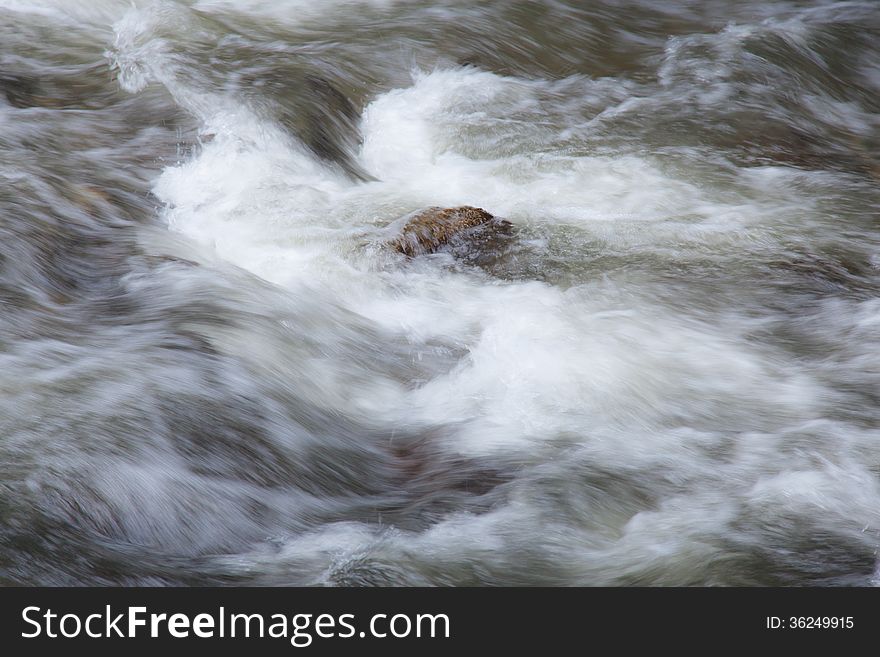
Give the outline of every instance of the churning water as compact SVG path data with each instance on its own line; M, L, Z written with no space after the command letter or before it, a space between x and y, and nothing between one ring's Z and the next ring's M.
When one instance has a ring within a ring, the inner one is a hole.
M849 2L339 0L239 1L0 0L0 584L865 585L880 578L880 6L873 0ZM410 259L382 245L400 217L426 206L476 205L513 223L511 238L482 252L448 249Z

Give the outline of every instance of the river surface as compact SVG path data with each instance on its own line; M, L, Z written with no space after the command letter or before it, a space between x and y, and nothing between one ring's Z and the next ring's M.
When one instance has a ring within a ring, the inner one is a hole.
M0 0L0 585L872 585L880 581L880 6L871 0L849 2L336 0L238 1ZM478 206L513 223L508 238L409 258L386 246L401 217L426 207Z

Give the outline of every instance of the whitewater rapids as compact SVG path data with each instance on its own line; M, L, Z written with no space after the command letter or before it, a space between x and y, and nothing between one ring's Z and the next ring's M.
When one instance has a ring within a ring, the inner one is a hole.
M515 585L868 585L880 582L880 8L875 2L484 2L408 0L256 1L0 0L0 584ZM389 225L421 207L477 206L512 222L514 235L499 252L469 259L447 250L410 259L381 245Z

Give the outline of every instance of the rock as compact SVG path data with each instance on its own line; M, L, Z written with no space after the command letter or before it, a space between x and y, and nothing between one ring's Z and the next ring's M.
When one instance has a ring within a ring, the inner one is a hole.
M446 244L461 244L472 240L476 242L483 241L487 235L498 234L509 234L513 225L510 222L496 217L483 209L469 206L451 208L431 207L401 218L402 225L397 236L388 241L388 245L401 253L411 257L435 252Z

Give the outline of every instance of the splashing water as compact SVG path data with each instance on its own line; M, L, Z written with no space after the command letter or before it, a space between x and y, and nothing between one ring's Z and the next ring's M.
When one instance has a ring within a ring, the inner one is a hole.
M630 3L409 1L173 2L0 0L0 504L0 584L861 585L877 583L880 536L880 59L880 12L875 2ZM465 244L409 259L384 244L403 216L426 207L478 206L513 223L512 236L484 250Z

